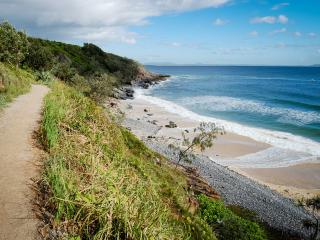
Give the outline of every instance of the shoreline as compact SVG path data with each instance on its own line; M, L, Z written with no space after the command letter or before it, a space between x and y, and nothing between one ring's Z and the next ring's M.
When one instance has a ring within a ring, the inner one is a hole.
M311 219L310 214L303 208L298 206L294 200L283 195L258 182L251 179L213 161L206 156L196 154L194 161L190 163L181 162L180 164L187 167L191 167L197 169L197 173L216 191L217 191L227 205L234 205L251 211L255 213L258 220L281 233L290 236L295 237L299 236L305 239L310 233L302 227L305 219ZM159 127L148 120L134 119L127 113L121 124L129 130L144 142L148 148L165 156L174 164L178 161L178 153L168 146L169 142L176 140L170 137L149 137L159 132ZM126 106L126 103L121 102L121 107Z
M320 169L320 165L319 161L294 162L288 165L288 158L295 156L304 157L302 153L276 148L268 144L254 140L248 137L233 133L227 132L227 134L217 137L213 148L207 150L201 154L208 157L213 161L235 171L260 183L266 185L272 189L277 191L284 195L295 199L308 198L320 193L320 172L313 169ZM120 100L119 103L120 110L125 113L127 117L125 121L138 122L141 126L130 130L141 139L155 138L159 143L168 144L172 143L179 146L181 143L181 132L186 130L190 132L195 127L200 123L190 119L184 118L177 114L172 113L161 107L140 98L133 98L135 99ZM177 128L168 128L164 126L172 120L177 126ZM266 157L271 157L270 164L266 161ZM290 173L294 169L298 174ZM148 130L144 125L148 124Z

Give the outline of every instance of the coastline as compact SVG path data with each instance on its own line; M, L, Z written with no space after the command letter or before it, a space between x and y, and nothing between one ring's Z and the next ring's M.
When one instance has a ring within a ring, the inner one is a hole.
M245 176L269 187L288 197L295 199L308 198L320 193L320 171L316 171L320 166L319 161L293 162L288 165L287 158L291 156L296 155L300 157L305 155L298 152L282 150L263 142L257 141L249 137L229 132L222 136L218 136L213 147L200 154L208 157L213 161L235 171L240 174ZM195 127L198 126L199 122L181 116L168 111L164 108L147 101L138 97L119 101L120 110L126 114L126 121L132 121L139 122L142 126L130 130L141 139L155 138L159 142L165 144L173 143L177 145L181 145L181 132L186 130L189 131ZM177 128L168 128L164 126L172 120L177 126ZM269 166L265 158L267 156L274 158ZM277 161L276 156L282 156L282 160ZM148 122L149 129L145 127Z

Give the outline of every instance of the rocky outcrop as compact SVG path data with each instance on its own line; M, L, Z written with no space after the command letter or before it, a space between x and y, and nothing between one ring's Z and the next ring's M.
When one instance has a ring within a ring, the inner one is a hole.
M153 85L154 85L162 81L164 81L171 76L167 75L155 74L148 71L144 68L143 67L139 67L138 69L138 73L136 78L133 82L132 84L136 86L141 87L146 89Z
M138 87L146 89L153 85L157 84L162 81L164 81L171 76L167 75L155 74L146 70L144 67L140 66L138 69L138 72L136 78L132 81L130 85L121 86L120 88L116 88L114 91L113 96L114 97L118 99L132 99L134 96L134 92L133 87Z
M132 99L134 95L134 91L132 86L130 85L127 85L123 86L119 88L114 89L113 96L114 98L121 99Z

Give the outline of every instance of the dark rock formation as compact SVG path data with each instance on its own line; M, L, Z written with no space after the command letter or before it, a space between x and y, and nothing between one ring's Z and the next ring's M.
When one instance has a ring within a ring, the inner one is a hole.
M164 81L171 76L167 75L155 74L148 71L141 66L140 68L139 66L138 72L136 77L132 82L131 80L131 85L125 85L115 89L114 92L113 96L118 99L132 99L134 95L133 96L134 92L133 87L138 87L146 89L153 85L157 84L162 81Z

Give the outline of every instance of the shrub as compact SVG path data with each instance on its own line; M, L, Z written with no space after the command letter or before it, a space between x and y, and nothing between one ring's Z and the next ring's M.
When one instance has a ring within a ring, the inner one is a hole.
M88 79L88 83L90 87L90 91L89 96L93 99L98 102L102 102L107 96L111 96L113 91L113 89L117 81L117 78L108 74L98 74Z
M46 47L41 46L38 42L33 42L30 45L29 49L29 53L25 60L25 64L29 67L35 70L37 70L44 71L49 70L53 67L54 61L54 56L48 48Z
M63 81L69 82L70 84L71 79L75 76L76 72L76 70L75 69L71 67L71 65L66 62L60 62L62 63L57 63L54 67L52 71L55 76Z
M229 209L225 207L222 201L210 199L204 195L198 195L199 206L199 215L216 231L218 239L229 240L262 240L267 238L263 229L261 229L259 225L251 221L242 218L236 215Z
M52 82L53 78L52 74L48 71L40 71L42 72L37 72L36 75L37 80L40 81L45 84L50 84Z
M29 43L26 34L22 32L17 32L15 28L8 22L4 22L0 24L0 61L9 63L18 66L25 58L28 53L28 49Z

